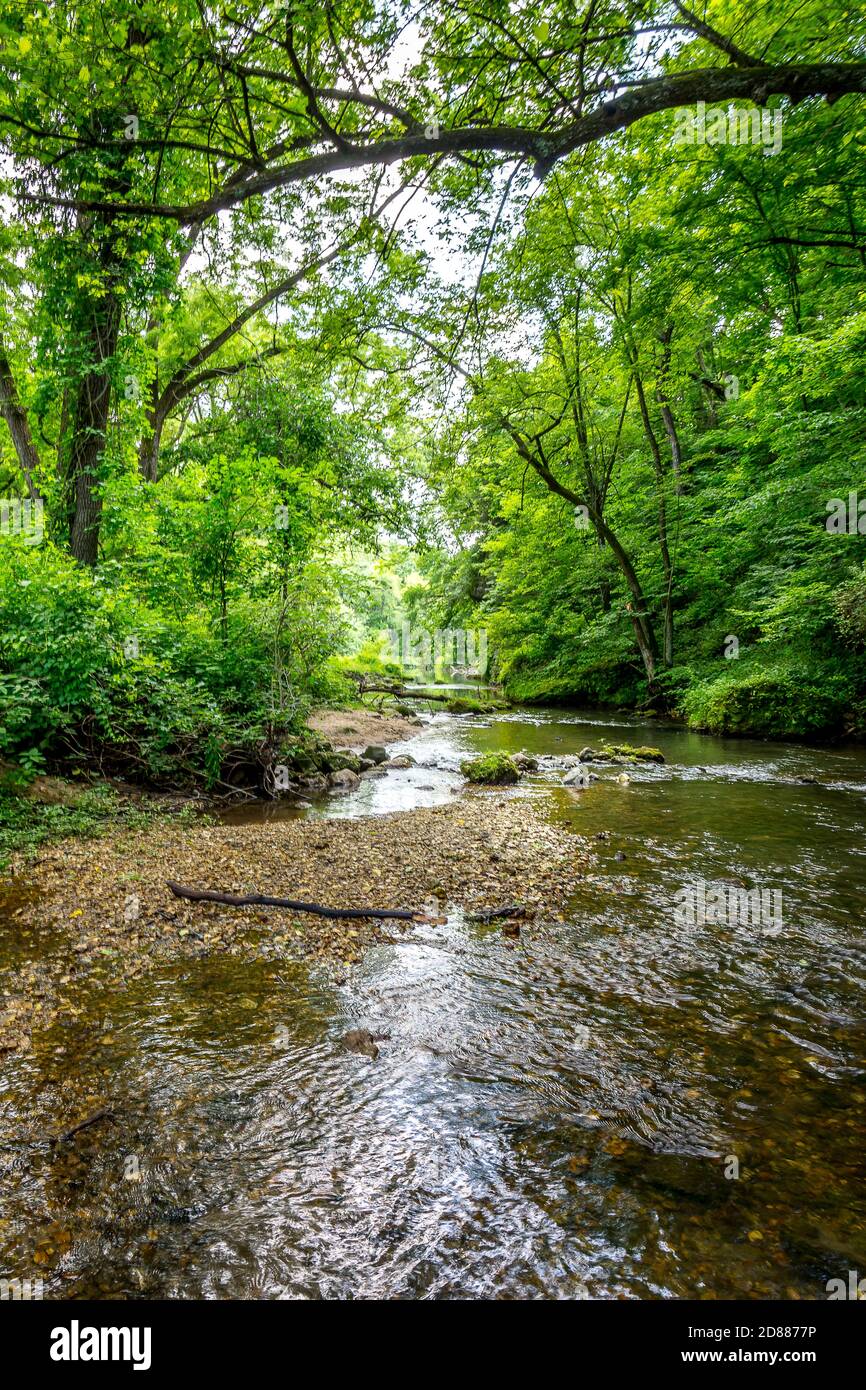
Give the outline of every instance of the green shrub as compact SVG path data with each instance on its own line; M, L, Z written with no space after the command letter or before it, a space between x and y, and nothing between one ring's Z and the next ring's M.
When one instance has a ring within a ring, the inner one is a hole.
M722 674L696 683L684 697L682 707L691 728L720 734L750 734L778 738L837 733L841 729L851 693L848 680L824 667L812 667L803 661L768 665L730 663Z

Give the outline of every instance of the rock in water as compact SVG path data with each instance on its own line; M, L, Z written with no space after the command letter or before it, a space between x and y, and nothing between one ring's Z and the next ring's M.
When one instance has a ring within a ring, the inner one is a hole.
M375 764L379 764L387 761L388 755L386 750L383 746L371 745L364 749L361 755L362 759L366 759Z
M590 775L585 769L577 768L567 774L562 783L573 790L585 789L590 784Z
M524 750L512 755L512 760L521 773L528 772L537 772L539 767L538 759L524 752Z
M329 777L329 783L332 788L342 790L353 790L359 785L360 779L359 775L350 769L346 768L331 773Z
M475 758L461 761L460 770L470 783L498 785L517 783L521 774L520 770L513 759L504 754L491 753Z
M409 768L415 765L415 759L407 754L402 754L390 759L387 763L387 767L394 769L404 769Z
M375 1038L367 1029L354 1029L347 1032L341 1039L342 1044L346 1050L362 1054L373 1060L378 1059L379 1051Z

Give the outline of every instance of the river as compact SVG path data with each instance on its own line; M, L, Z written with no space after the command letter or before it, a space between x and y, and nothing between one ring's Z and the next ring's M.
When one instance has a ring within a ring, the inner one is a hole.
M521 749L556 760L605 739L657 745L666 764L599 769L600 780L581 793L569 793L550 762L506 795L533 797L591 852L591 867L567 922L517 942L450 912L446 925L421 925L399 944L375 947L339 986L298 966L213 958L165 967L98 1005L114 1046L65 1051L68 1085L129 1098L134 1124L96 1127L73 1147L3 1146L0 1161L8 1198L0 1215L0 1271L37 1198L54 1214L44 1233L46 1296L310 1298L824 1298L827 1279L866 1274L866 1024L866 840L866 751L717 739L626 717L547 710L470 720L439 716L405 745L418 764L306 809L245 810L235 815L371 816L449 800L460 794L459 759L472 751ZM38 1114L46 1079L39 1063L27 1055L5 1060L0 1108L5 1130L23 1110ZM339 1036L356 1025L389 1035L374 1063L339 1048ZM738 888L765 892L762 920L740 921L732 907ZM719 920L690 919L683 890L727 906Z

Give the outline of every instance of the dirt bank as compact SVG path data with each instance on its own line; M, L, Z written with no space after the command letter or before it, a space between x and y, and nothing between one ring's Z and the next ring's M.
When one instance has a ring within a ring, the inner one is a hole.
M384 715L373 711L361 709L343 710L323 710L314 711L307 720L308 726L331 740L336 747L347 747L359 752L369 745L384 744L409 738L418 733L418 724L412 719L397 715Z
M529 802L482 790L446 806L387 816L325 821L286 821L263 825L182 828L168 824L93 841L65 841L48 849L26 869L26 886L8 893L3 914L8 926L0 945L0 1052L29 1046L31 1034L75 1006L76 989L85 981L115 988L161 961L220 952L255 958L300 958L324 963L339 974L356 962L371 942L398 939L414 926L400 921L333 920L271 908L237 908L175 899L165 880L232 893L258 892L339 907L392 907L435 913L448 907L495 907L514 902L525 904L529 922L559 921L583 871L580 840L550 823Z

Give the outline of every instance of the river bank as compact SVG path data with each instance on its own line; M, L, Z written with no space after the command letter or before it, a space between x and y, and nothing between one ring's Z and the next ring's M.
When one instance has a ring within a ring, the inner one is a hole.
M387 714L359 707L347 709L315 709L306 721L309 728L325 737L337 747L345 747L360 753L367 745L379 745L410 738L416 733L422 721L415 717L391 713Z
M165 962L222 953L249 959L291 959L326 965L340 975L373 943L395 940L412 926L402 920L336 919L266 907L237 907L177 899L166 886L166 880L231 894L260 893L341 908L397 908L431 918L456 908L468 911L517 903L538 923L561 919L585 863L574 835L550 825L534 805L480 790L446 806L362 819L277 821L267 825L152 826L146 834L126 831L91 841L66 841L44 850L0 902L6 921L0 1051L31 1047L33 1034L75 1008L75 995L85 978L109 991Z

